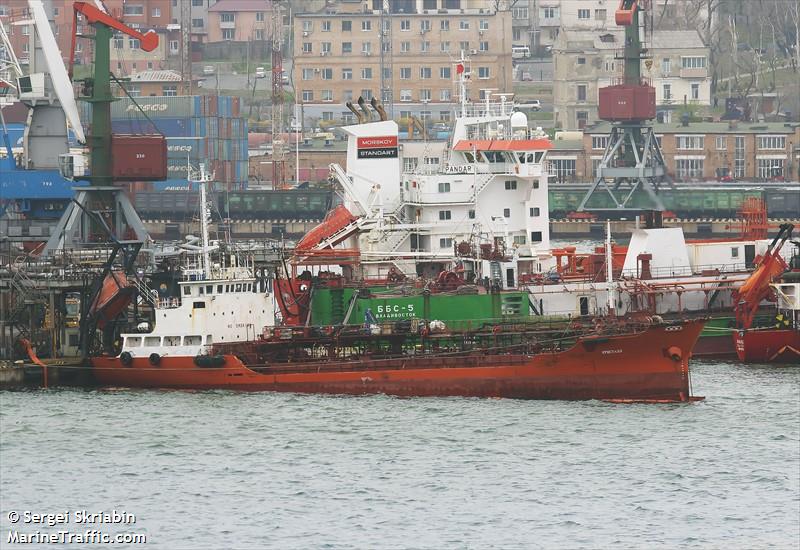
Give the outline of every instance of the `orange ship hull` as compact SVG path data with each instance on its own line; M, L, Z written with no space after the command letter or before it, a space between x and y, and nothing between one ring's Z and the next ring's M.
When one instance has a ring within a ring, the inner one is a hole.
M703 327L704 321L688 321L679 325L651 327L640 333L602 338L582 338L569 350L532 355L472 355L455 357L423 356L389 360L359 360L301 364L246 365L236 356L224 355L224 365L215 367L197 366L193 357L163 357L157 366L151 365L147 358L134 358L127 367L116 357L99 357L91 359L95 377L102 386L175 389L220 389L340 394L385 394L401 396L451 396L581 400L586 399L609 399L655 401L685 401L690 400L689 357Z
M800 363L800 330L794 329L762 329L758 330L742 330L733 334L733 338L737 355L740 361L751 363Z

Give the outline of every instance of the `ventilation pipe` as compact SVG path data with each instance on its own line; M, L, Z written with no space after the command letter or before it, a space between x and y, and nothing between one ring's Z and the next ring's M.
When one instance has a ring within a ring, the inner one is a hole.
M389 119L383 106L380 101L373 97L370 103L373 108L379 115L381 121L385 121Z
M346 101L346 106L356 117L359 125L360 124L364 122L362 113L361 113L354 107L352 102L351 101Z
M357 103L363 112L364 116L365 122L372 122L372 115L369 110L365 101L362 96L359 96Z

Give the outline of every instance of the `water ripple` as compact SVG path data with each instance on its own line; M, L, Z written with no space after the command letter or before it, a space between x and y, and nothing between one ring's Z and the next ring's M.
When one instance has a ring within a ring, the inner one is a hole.
M44 513L68 509L125 510L137 514L137 529L148 533L148 548L590 548L616 546L626 548L698 548L798 547L800 533L800 370L704 363L694 367L694 391L708 399L688 405L620 405L596 402L536 402L447 398L402 399L380 396L354 398L261 393L50 390L0 393L0 532L8 532L7 511L28 510Z

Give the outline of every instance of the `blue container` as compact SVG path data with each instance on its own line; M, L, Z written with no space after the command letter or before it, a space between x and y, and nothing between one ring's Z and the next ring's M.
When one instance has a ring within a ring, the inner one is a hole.
M88 185L86 182L75 182L67 180L61 177L58 171L52 170L15 170L11 171L0 171L0 200L35 199L71 199L74 194L72 187Z
M186 179L174 178L176 179L171 179L157 182L153 182L153 189L156 191L190 191L188 190L196 191L198 190L196 182L190 182Z
M112 121L112 132L122 134L162 134L167 137L189 137L194 134L191 122L191 119L185 118L162 118L160 119L155 119L151 122L146 120L116 120Z
M206 138L189 137L191 138L167 138L167 152L168 158L186 158L187 156L191 158L199 158L205 156Z

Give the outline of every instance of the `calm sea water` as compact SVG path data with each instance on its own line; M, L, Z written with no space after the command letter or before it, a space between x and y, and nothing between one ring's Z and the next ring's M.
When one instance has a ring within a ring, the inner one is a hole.
M694 393L708 397L703 403L672 405L620 405L597 402L537 402L448 398L336 397L262 393L50 390L0 393L0 547L8 548L9 511L55 513L65 510L125 511L136 515L136 524L93 528L147 534L146 548L574 548L587 547L658 548L797 548L800 543L800 369L701 363L694 365ZM84 524L38 528L41 532L86 531ZM38 526L16 523L14 529L32 531Z

